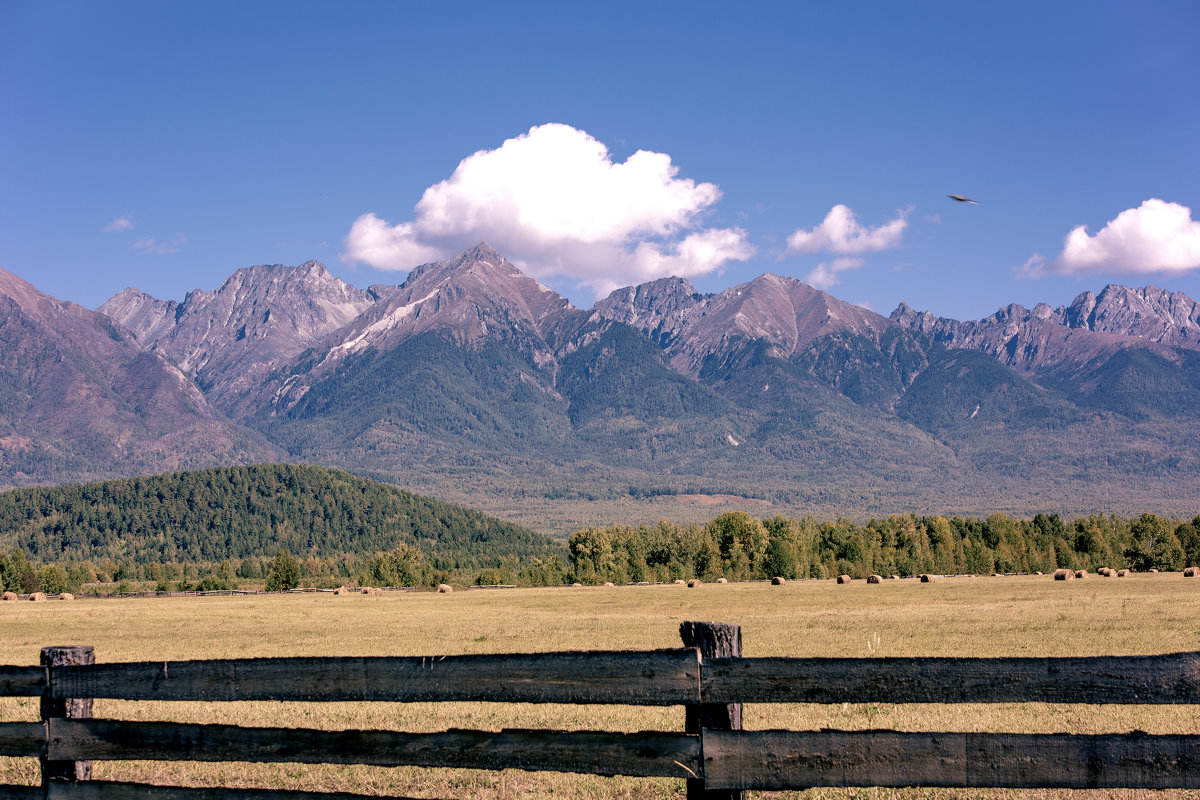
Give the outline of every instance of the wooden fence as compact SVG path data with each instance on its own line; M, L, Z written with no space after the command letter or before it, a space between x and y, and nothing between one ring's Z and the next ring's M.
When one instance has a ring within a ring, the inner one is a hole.
M42 722L0 722L0 755L41 758L42 787L0 785L0 800L176 799L351 800L360 794L169 787L91 780L92 760L288 762L531 770L687 779L689 798L741 798L745 790L806 788L816 786L1082 788L1200 788L1200 736L1132 733L1101 735L868 731L741 731L741 703L1020 703L1194 704L1200 701L1200 652L1141 657L1043 658L741 658L740 628L713 623L683 623L683 648L648 652L570 652L418 658L288 658L96 664L90 647L45 648L40 666L0 666L0 695L40 696ZM93 698L168 701L456 701L686 706L685 730L637 732L526 730L437 732L335 731L92 719Z

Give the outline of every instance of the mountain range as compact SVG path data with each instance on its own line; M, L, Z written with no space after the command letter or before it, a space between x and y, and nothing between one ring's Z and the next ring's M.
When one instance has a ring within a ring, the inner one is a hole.
M178 303L126 288L94 312L48 297L13 275L0 276L0 486L63 482L174 469L283 460L342 468L512 518L538 530L562 532L580 524L634 521L748 505L760 512L880 515L892 512L1194 512L1200 498L1200 404L1200 306L1185 294L1117 286L1082 294L1069 306L1004 307L984 320L962 322L901 306L887 318L790 278L768 274L716 294L699 294L685 279L667 278L615 291L588 310L578 309L482 243L452 259L415 268L401 286L351 287L316 263L241 268L213 292L195 290Z

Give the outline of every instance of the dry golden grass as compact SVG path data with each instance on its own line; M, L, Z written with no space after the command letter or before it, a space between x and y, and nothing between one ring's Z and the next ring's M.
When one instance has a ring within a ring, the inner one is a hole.
M35 664L44 645L92 644L99 661L166 660L295 655L423 655L585 649L641 649L679 646L678 625L686 619L740 623L746 656L1047 656L1148 654L1200 649L1200 584L1166 573L1111 581L1055 582L1050 576L957 578L924 585L914 579L838 586L832 581L681 586L508 590L331 595L88 600L0 605L0 664ZM96 777L203 785L259 786L455 798L665 798L683 795L679 781L614 779L562 774L307 765L96 763ZM423 704L136 703L96 701L96 716L321 728L374 728L423 731L463 728L544 727L569 729L682 730L683 709L508 704ZM1040 704L851 706L769 705L746 707L746 728L816 728L1100 733L1134 730L1200 734L1200 713L1190 707L1047 706ZM1001 797L1076 798L1191 797L1192 793L920 790L813 790L803 793L760 793L758 797L898 798ZM0 783L35 783L36 762L0 758ZM0 698L0 722L37 719L37 699Z

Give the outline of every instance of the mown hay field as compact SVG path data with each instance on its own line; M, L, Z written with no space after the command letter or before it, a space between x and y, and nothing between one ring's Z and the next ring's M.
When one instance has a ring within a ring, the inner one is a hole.
M0 664L36 664L42 645L93 644L98 661L174 660L237 657L452 654L678 647L678 623L688 619L741 624L745 656L1065 656L1153 654L1200 649L1200 581L1177 573L1055 582L1051 576L949 578L928 584L912 579L838 585L833 580L765 583L487 590L336 595L324 594L113 599L0 603ZM315 789L438 798L681 798L683 782L538 773L310 765L144 763L96 763L96 778L217 785ZM683 730L683 708L487 704L135 703L99 700L95 716L314 728L371 728L424 731L464 728L545 727L562 729ZM747 706L745 727L1102 733L1130 731L1200 734L1200 710L1189 706L923 705ZM1194 797L1192 792L879 790L814 789L801 793L758 793L756 797L903 798L1073 798ZM0 758L0 783L36 783L35 761ZM0 721L37 720L37 698L0 698Z

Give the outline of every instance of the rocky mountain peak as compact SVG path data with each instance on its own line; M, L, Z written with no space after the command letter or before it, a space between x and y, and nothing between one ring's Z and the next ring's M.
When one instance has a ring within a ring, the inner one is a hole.
M768 343L772 356L788 358L819 336L835 331L866 332L875 339L891 322L861 307L850 305L793 278L769 273L712 295L697 295L689 282L679 278L667 278L618 290L596 304L595 312L607 318L633 325L663 345L674 369L695 378L708 357L759 339Z
M483 242L445 261L423 264L413 269L403 284L386 294L378 302L322 342L313 379L318 379L338 368L348 357L372 349L380 353L389 351L403 341L429 331L437 331L458 342L468 343L495 336L523 338L539 364L554 359L545 340L550 330L564 318L582 315L565 298L528 276L489 245ZM275 403L286 406L296 401L306 390L306 381L295 380L277 390Z
M484 332L470 318L480 321L497 314L504 318L524 321L540 331L547 320L575 309L565 298L524 273L515 265L484 241L448 260L422 265L414 269L399 290L387 300L393 312L404 318L424 319L440 327L448 327L471 339ZM430 312L436 309L439 319L435 324Z
M925 334L933 334L937 328L941 319L928 310L918 311L912 308L902 301L890 316L891 320L906 328Z
M1152 285L1137 289L1111 283L1096 297L1081 295L1063 315L1064 323L1076 327L1084 327L1093 331L1141 338L1172 345L1200 349L1200 304L1182 292L1169 292ZM1081 313L1086 305L1092 306L1086 315Z
M1097 296L1090 291L1085 291L1076 297L1072 304L1064 310L1063 321L1069 328L1091 328L1091 316L1097 304Z
M376 301L376 294L356 288L333 276L322 263L312 260L299 266L261 265L238 269L214 291L192 290L181 303L157 300L135 289L125 289L98 309L127 327L143 345L156 347L174 360L186 374L199 382L216 402L227 408L281 362L296 355L331 332L351 322Z
M684 326L690 312L705 300L705 295L697 293L691 283L683 278L672 276L634 286L618 289L596 302L593 308L593 315L630 325L641 330L662 346L666 346L677 337Z

